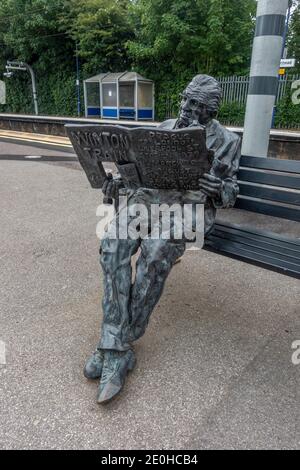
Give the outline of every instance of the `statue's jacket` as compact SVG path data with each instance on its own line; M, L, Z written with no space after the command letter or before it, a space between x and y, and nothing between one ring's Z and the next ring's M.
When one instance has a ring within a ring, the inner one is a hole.
M239 190L237 182L237 176L241 153L241 138L236 134L223 127L218 121L213 119L206 125L206 138L207 148L215 153L212 166L212 174L222 179L222 188L220 197L216 199L207 197L200 191L190 191L162 190L143 188L125 188L120 190L120 195L126 195L128 199L128 204L144 204L150 209L150 204L167 204L171 205L176 203L185 204L205 204L204 219L205 217L205 234L208 234L213 227L216 215L217 208L229 208L234 206ZM160 124L159 128L164 129L174 129L176 125L176 119L171 119Z

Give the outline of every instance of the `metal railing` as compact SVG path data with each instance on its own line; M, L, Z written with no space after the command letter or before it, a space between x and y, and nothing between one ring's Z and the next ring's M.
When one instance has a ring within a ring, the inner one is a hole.
M223 93L223 106L234 102L234 109L238 109L238 116L233 113L221 113L219 117L220 121L225 125L233 125L242 126L244 121L244 114L248 93L250 80L250 76L231 76L227 77L219 77L218 80L221 85ZM278 90L276 100L276 106L287 96L291 94L291 87L294 81L300 80L300 74L289 74L278 78ZM300 120L297 112L297 117L283 116L283 119L280 118L276 120L276 128L296 129L300 129ZM164 113L165 119L173 118L176 117L178 110L178 103L175 103L170 96L165 96Z
M242 104L246 102L248 93L250 78L247 76L233 76L229 77L222 77L218 79L221 85L223 92L223 103L237 102Z
M236 103L245 104L247 100L250 78L249 76L233 76L229 77L221 77L217 79L220 83L223 91L223 103L238 102ZM300 74L294 74L292 75L281 76L279 79L279 83L277 95L277 103L281 100L291 88L293 82L300 79Z

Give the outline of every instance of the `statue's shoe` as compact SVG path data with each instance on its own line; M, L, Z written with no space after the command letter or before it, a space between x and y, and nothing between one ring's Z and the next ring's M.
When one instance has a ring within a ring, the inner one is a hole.
M130 348L130 350L122 352L111 350L105 351L103 369L101 379L98 390L97 402L102 404L107 402L117 395L120 392L124 385L127 373L134 368L136 361L134 352Z
M89 379L96 379L101 377L103 367L104 359L104 352L103 350L99 350L97 349L91 356L87 361L84 368L84 376Z

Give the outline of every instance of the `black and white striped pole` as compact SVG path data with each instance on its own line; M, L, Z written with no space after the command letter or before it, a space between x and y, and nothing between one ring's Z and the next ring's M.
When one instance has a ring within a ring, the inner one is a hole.
M243 141L242 154L247 156L268 157L269 142L273 111L278 88L278 73L280 65L285 28L286 14L289 4L289 0L258 0L257 14L255 36L253 46L249 88L246 111Z

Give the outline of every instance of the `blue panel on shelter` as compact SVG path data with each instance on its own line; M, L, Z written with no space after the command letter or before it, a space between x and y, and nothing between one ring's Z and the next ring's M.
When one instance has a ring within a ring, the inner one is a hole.
M152 119L153 117L153 110L139 109L138 112L138 118L141 119Z
M118 114L117 109L107 108L103 108L103 117L117 118L118 116Z
M133 109L120 108L119 112L120 114L120 118L136 119L135 118L135 110Z
M87 115L90 116L101 116L101 108L97 107L88 107L87 110Z

